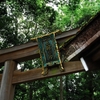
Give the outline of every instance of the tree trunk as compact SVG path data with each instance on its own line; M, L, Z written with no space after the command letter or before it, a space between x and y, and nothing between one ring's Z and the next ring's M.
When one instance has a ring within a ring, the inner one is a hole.
M94 100L93 93L93 73L92 72L88 72L89 78L87 81L88 81L88 85L89 93L89 100Z
M64 77L60 76L60 100L63 100L63 78Z

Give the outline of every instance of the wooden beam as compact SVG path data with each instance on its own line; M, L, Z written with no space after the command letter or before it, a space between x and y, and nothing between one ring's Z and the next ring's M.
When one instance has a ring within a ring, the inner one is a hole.
M27 60L33 59L39 57L39 51L37 42L34 42L30 41L30 42L17 46L6 49L4 49L0 50L0 65L3 65L5 61L9 60L10 59L14 60L18 62L21 62ZM69 38L69 37L75 35L79 29L79 28L75 29L69 31L63 32L57 36L56 37L58 43L61 44L63 42L65 42L63 41Z
M5 64L5 66L3 74L1 83L0 96L0 100L13 100L13 95L14 97L13 93L14 95L14 85L12 85L12 81L13 73L16 67L16 63L15 62L10 60L11 61L6 61Z
M93 54L92 59L94 61L100 60L100 47L99 50L95 53Z
M53 77L53 75L56 76L61 75L68 74L80 71L84 71L84 69L80 61L74 61L72 62L64 62L63 65L65 69L65 71L63 72L61 72L58 66L53 67L55 68L51 68L50 67L49 72L46 76L44 76L40 73L42 73L42 68L38 68L23 72L22 72L19 70L14 71L13 78L13 82L11 83L15 84L24 82L36 80L41 79L45 78L44 79L49 77ZM2 74L0 74L0 81L1 83L2 75Z
M19 71L14 71L12 82L12 84L17 84L25 82L34 81L35 80L44 79L57 76L65 75L77 72L84 71L85 71L83 66L81 62L79 61L73 61L71 62L64 62L63 65L65 69L65 71L63 72L60 71L59 67L55 66L54 68L50 68L47 75L44 76L40 73L42 73L42 68L38 68L23 72ZM89 69L89 71L94 70L96 70L100 69L99 67L100 63L98 63L98 64L90 60L85 59ZM0 80L2 76L3 75L0 75Z
M87 56L91 51L95 51L93 50L98 47L95 46L98 46L99 48L100 44L99 45L100 37L100 31L98 31L98 32L94 34L91 38L86 41L83 39L83 41L81 40L82 41L80 42L80 41L75 41L77 42L76 43L72 42L72 44L69 44L71 45L67 48L66 46L67 51L66 49L67 55L67 59L68 61L73 60L77 60L82 56ZM82 42L83 42L85 43L83 44L81 42ZM79 38L77 39L79 40Z
M5 53L0 55L0 63L1 65L4 61L9 60L11 59L17 61L15 62L19 62L27 60L33 59L37 57L39 57L39 53L38 46L32 46L34 47L24 48L26 49L17 50L13 52ZM12 47L12 49L13 49L13 48Z
M40 73L42 73L42 68L39 68L31 70L24 72L15 72L13 78L12 82L14 83L12 84L18 84L19 83L32 81L37 80L43 79L56 76L59 76L72 73L82 71L84 71L84 69L80 61L76 61L74 62L67 62L63 64L65 69L65 71L63 72L60 71L59 67L56 67L49 69L48 74L44 76Z
M17 72L19 71L15 72L14 71L13 82L11 83L16 84L26 82L37 80L44 79L57 76L65 75L77 72L84 71L85 71L85 70L81 62L82 61L73 61L69 62L64 62L63 64L65 71L63 72L61 72L59 68L55 66L54 68L49 69L48 74L44 76L41 74L42 70L42 68L39 68L31 70L24 72ZM92 58L85 58L85 60L88 66L89 71L94 71L92 70L96 71L94 70L100 70L99 64L100 66L100 60L97 64L97 62L94 62L90 59Z
M40 73L42 73L42 68L39 68L31 70L24 72L17 72L19 71L15 72L14 71L13 81L12 79L13 82L11 83L16 84L26 82L37 80L44 79L57 76L65 75L77 72L84 71L85 71L85 70L81 62L82 61L73 61L69 62L64 62L63 64L65 71L63 72L60 71L59 67L55 66L54 68L50 68L47 75L44 76ZM89 71L98 70L100 69L99 64L100 66L100 63L97 64L97 63L90 60L92 58L88 59L85 59L89 69Z

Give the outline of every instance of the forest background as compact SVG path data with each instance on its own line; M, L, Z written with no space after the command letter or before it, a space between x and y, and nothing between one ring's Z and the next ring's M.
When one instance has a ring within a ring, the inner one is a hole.
M96 13L100 11L100 0L0 0L0 49L8 48L14 46L22 44L27 42L31 40L29 39L35 37L57 30L58 29L62 31L66 31L70 30L74 28L81 27L88 22L90 18L94 16ZM34 81L29 83L25 83L16 85L14 100L66 100L99 100L100 94L100 85L99 87L100 81L100 71L92 71L90 72L83 72L71 74L47 79L43 80ZM21 71L24 71L39 67L41 67L41 60L39 59L36 59L25 62L19 63L20 67L21 67ZM0 68L0 73L2 73L4 67L2 66L1 70Z

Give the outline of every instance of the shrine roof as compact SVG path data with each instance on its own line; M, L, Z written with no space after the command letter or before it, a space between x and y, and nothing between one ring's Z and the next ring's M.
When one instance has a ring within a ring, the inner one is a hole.
M97 50L98 49L100 49L100 42L99 44L100 36L100 13L99 11L96 15L90 18L89 22L88 22L83 26L81 27L74 38L63 47L66 49L66 53L67 59L68 61L73 60L79 60L81 56L82 57L86 57ZM93 49L98 48L95 50Z

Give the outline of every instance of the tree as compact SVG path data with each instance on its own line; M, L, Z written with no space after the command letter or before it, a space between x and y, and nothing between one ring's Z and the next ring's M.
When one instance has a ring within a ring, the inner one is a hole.
M63 5L59 5L58 10L58 16L56 16L56 25L63 30L67 30L77 27L81 27L86 23L88 22L90 18L96 14L100 9L99 2L99 0L94 1L92 0L88 1L90 0L84 0L86 1L80 0L74 0L76 1L72 0L68 0L68 2L64 2L64 3Z

